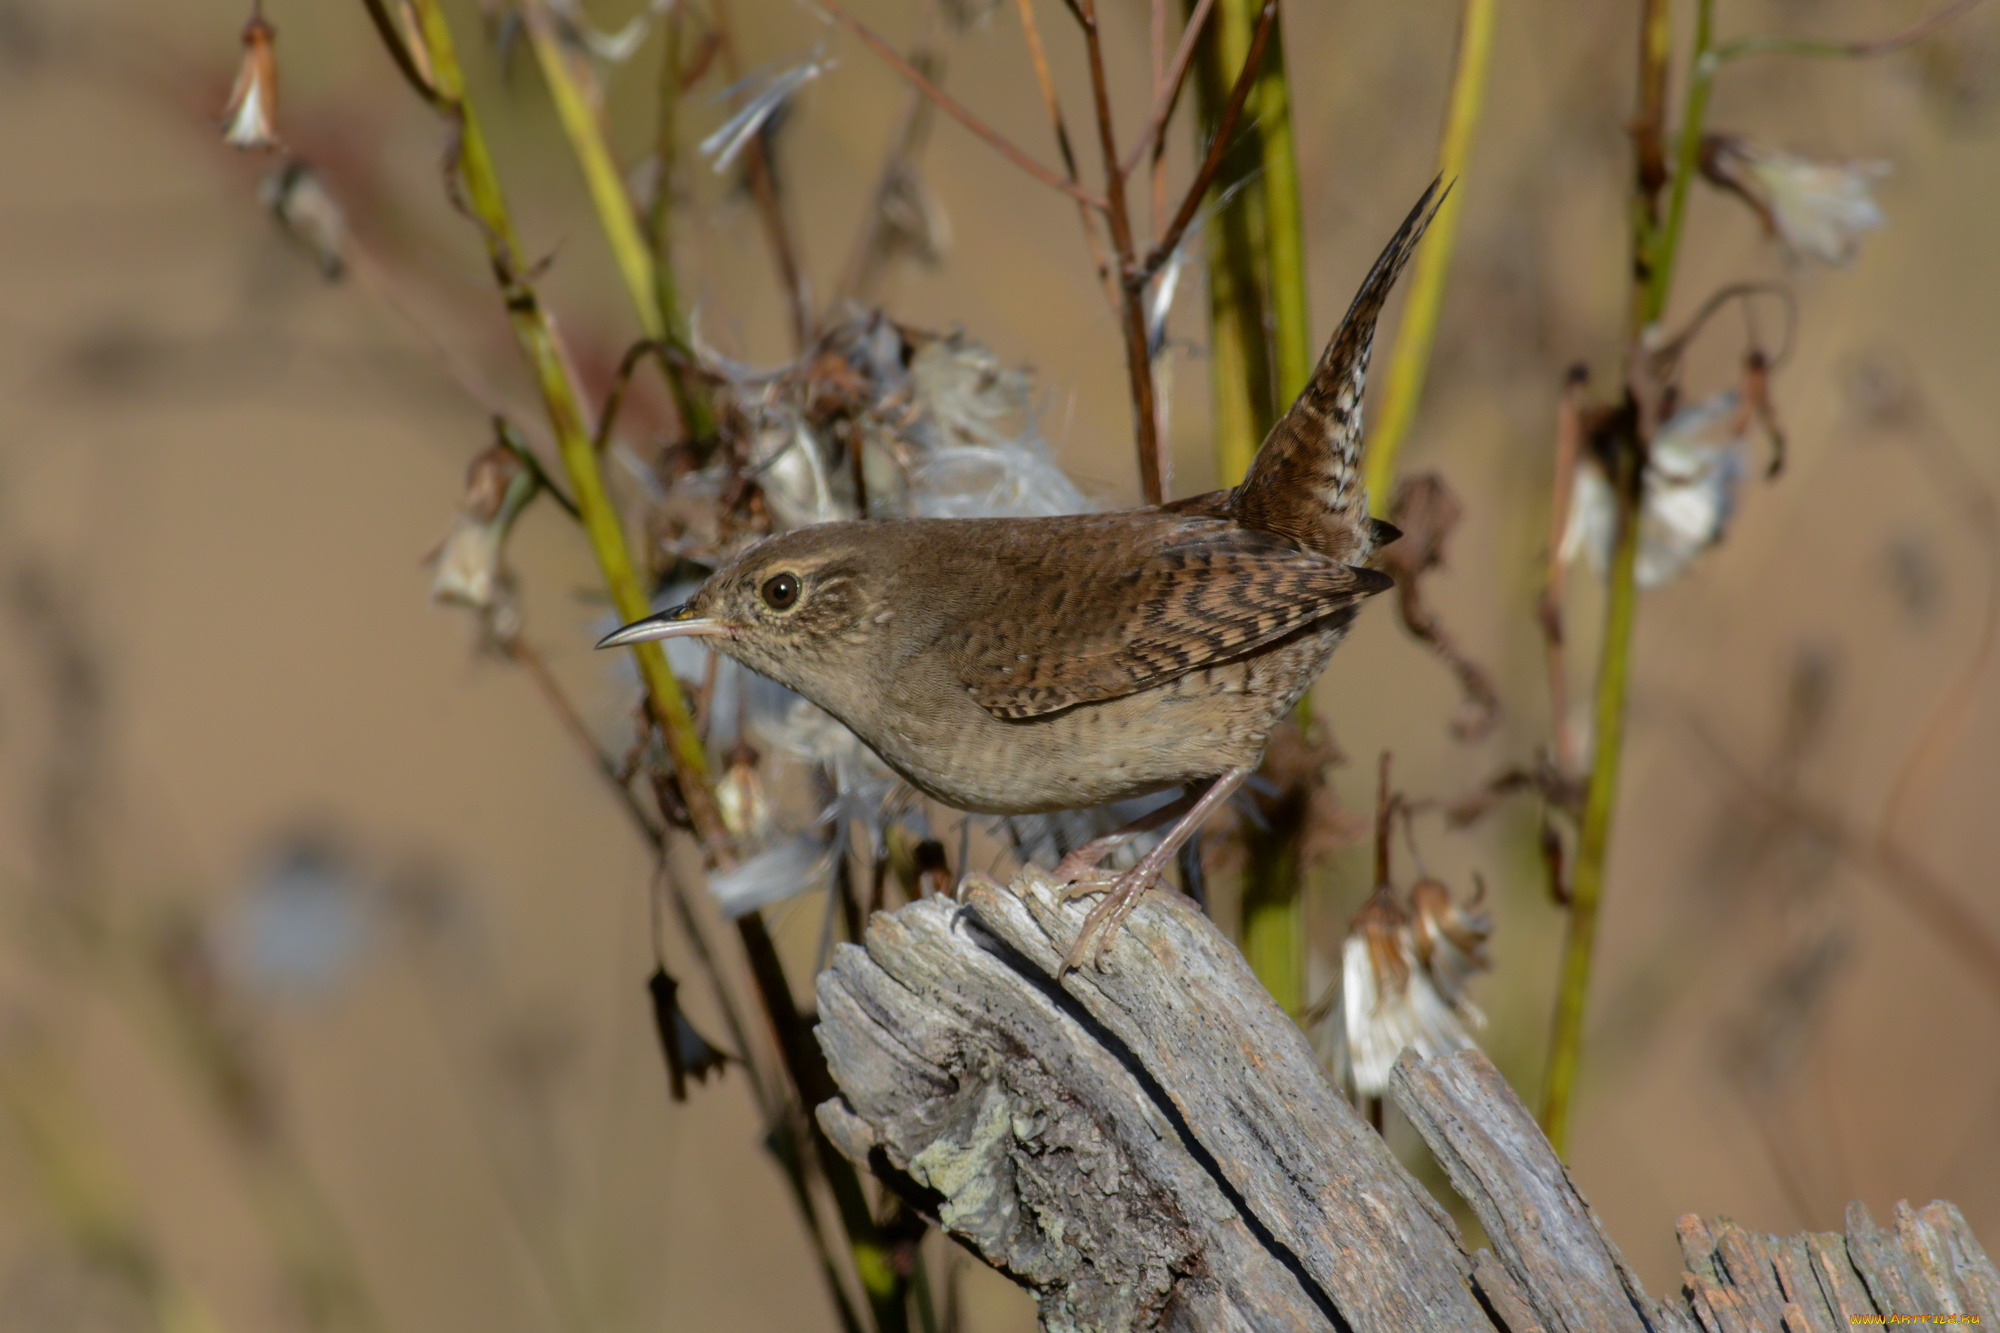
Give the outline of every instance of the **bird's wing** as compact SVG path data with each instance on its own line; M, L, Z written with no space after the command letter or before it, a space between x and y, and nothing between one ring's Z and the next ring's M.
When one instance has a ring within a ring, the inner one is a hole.
M969 618L948 634L944 646L960 681L978 704L999 718L1020 720L1129 694L1247 652L1340 611L1392 583L1386 574L1345 566L1273 536L1209 519L1162 517L1145 554L1135 561L1130 540L1069 542L1003 561L989 614Z

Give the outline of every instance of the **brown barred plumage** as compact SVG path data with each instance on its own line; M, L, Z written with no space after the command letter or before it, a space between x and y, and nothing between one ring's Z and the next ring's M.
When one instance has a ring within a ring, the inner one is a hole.
M756 546L713 575L687 605L610 635L606 645L683 634L711 635L720 651L796 690L841 720L922 792L962 810L1009 815L1078 808L1214 778L1208 794L1092 915L1084 934L1110 930L1201 817L1257 764L1270 731L1318 677L1363 598L1390 585L1387 576L1361 566L1390 529L1369 519L1361 472L1363 387L1378 313L1442 197L1434 182L1370 272L1303 392L1267 438L1242 486L1156 508L1051 518L941 519L832 524L797 530ZM774 602L764 594L784 575L786 595Z

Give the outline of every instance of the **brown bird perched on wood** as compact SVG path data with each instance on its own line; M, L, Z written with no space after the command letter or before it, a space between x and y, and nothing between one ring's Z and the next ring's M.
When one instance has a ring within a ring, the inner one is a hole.
M754 545L714 573L687 603L614 631L600 648L678 636L706 636L720 652L796 691L844 723L914 787L944 804L973 813L1016 815L1093 806L1209 779L1205 792L1154 815L1179 819L1135 868L1108 884L1093 868L1136 825L1068 855L1056 873L1075 895L1103 892L1068 956L1065 970L1105 943L1186 839L1256 768L1271 730L1319 676L1363 599L1392 583L1364 563L1395 531L1370 518L1361 472L1363 387L1375 325L1384 300L1442 199L1434 181L1376 262L1302 393L1263 443L1242 485L1161 506L1079 516L838 522L795 530Z

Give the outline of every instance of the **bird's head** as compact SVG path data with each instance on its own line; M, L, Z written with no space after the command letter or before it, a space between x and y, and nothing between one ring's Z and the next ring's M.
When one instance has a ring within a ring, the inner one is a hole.
M838 523L797 530L756 544L716 571L684 604L627 625L604 638L597 646L607 648L676 637L700 637L739 662L837 712L843 688L861 688L868 677L868 645L887 608L868 524Z

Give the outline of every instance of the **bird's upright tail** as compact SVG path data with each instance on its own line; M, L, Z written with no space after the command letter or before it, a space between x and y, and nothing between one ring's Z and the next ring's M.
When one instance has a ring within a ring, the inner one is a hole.
M1347 563L1360 563L1375 547L1362 476L1362 397L1377 319L1392 286L1450 189L1434 179L1373 266L1303 391L1264 441L1247 476L1231 498L1230 511L1243 524L1279 534Z

